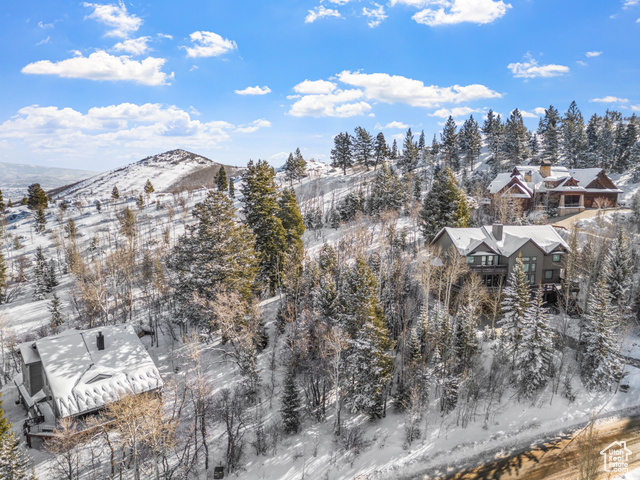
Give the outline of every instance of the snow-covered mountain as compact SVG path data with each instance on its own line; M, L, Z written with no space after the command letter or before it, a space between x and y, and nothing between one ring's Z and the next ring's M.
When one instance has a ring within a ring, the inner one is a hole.
M218 171L221 165L205 157L180 149L176 149L146 158L126 166L97 175L58 191L54 191L54 198L87 197L98 199L102 199L110 197L113 187L117 187L121 195L133 196L142 192L147 179L152 183L156 192L168 192L190 188L201 188L213 185L215 175ZM236 175L241 169L224 165L228 176Z
M19 164L0 162L0 188L5 199L10 199L15 200L25 195L27 191L27 187L34 183L39 183L43 189L48 190L80 181L81 180L96 175L95 171L48 167L37 165Z

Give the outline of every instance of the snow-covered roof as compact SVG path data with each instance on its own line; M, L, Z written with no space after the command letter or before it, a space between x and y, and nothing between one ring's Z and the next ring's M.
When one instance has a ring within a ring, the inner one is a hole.
M527 242L531 241L537 245L545 254L549 254L560 246L570 250L568 245L551 225L503 226L502 238L498 240L493 234L491 225L474 228L457 228L445 227L434 237L434 243L443 233L447 233L455 247L461 255L470 255L476 252L477 248L484 244L496 253L506 257L510 257L524 246Z
M128 394L135 394L155 390L164 384L154 363L130 325L117 326L105 326L83 331L71 330L56 336L43 338L35 342L35 347L42 362L55 404L61 417L76 415L99 408ZM102 332L105 346L104 350L98 350L97 341L98 332Z

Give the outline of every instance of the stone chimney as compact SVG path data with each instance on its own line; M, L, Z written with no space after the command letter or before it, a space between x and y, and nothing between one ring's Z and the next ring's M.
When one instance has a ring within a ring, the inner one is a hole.
M102 333L103 332L99 331L97 337L96 336L97 342L97 348L100 352L101 351L105 349L105 338Z
M500 223L494 223L492 226L492 233L496 240L500 241L502 240L503 232L503 225Z
M545 178L551 175L551 165L550 161L546 160L543 160L540 167L540 173L543 178Z

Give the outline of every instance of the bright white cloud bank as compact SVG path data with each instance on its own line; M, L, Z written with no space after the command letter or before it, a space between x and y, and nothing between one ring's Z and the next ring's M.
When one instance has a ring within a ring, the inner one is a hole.
M160 70L167 60L160 58L148 57L139 61L131 59L127 56L114 56L102 50L98 50L87 57L80 54L72 58L56 62L45 60L38 61L27 65L21 70L24 74L55 75L65 78L80 78L93 80L114 81L132 81L140 84L153 86L169 84L168 80L173 79L174 73L168 74Z
M15 116L0 125L0 138L9 141L24 141L28 149L35 151L53 151L86 152L94 149L117 148L123 151L130 149L152 149L156 151L174 148L178 145L184 145L196 149L209 149L229 140L231 132L249 133L270 126L270 122L260 119L238 127L226 121L212 121L206 122L194 119L190 113L175 106L149 103L140 105L128 103L103 107L94 107L83 113L70 108L46 107L34 105L20 109Z
M412 18L418 23L430 26L448 25L462 23L488 24L505 15L507 11L511 8L511 4L506 4L502 1L486 0L447 0L427 1L419 2L411 0L395 2L409 4L413 6L423 6L419 4L425 4L429 6L415 14Z
M121 51L133 55L142 55L146 53L150 50L148 43L151 38L147 36L137 38L124 40L123 42L119 42L114 45L113 49L117 51Z
M118 5L108 4L104 5L91 3L84 3L85 7L94 8L94 12L84 18L91 18L111 28L106 35L114 37L127 38L133 33L137 31L143 23L141 19L134 15L128 13L124 4L121 1Z
M604 96L606 97L590 99L590 102L607 103L625 103L629 101L627 98L622 98L614 96Z
M256 87L248 87L242 90L235 90L235 93L239 95L263 95L267 94L271 92L271 89L267 86L262 87L258 86L254 86Z
M219 56L238 48L236 42L225 38L213 32L203 31L197 31L190 34L190 39L195 44L191 47L183 47L187 52L187 56L191 58L209 57Z
M370 102L403 103L412 106L431 108L439 106L444 103L458 103L490 98L498 98L503 95L482 85L476 84L465 86L456 85L448 87L427 86L421 81L399 76L382 73L367 74L359 72L344 71L336 76L340 82L354 88L348 89L339 89L336 83L323 80L313 81L307 80L293 87L295 92L302 94L291 107L289 114L294 116L331 117L346 117L365 114L372 109Z
M552 64L544 65L539 65L537 61L533 58L529 57L523 62L511 63L506 67L512 71L514 77L519 78L553 77L563 75L569 72L570 70L568 66Z

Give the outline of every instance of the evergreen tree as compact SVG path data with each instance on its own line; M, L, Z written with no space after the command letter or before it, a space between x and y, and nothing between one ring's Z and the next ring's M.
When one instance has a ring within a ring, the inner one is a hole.
M216 176L216 184L219 192L226 192L228 188L228 184L226 172L225 168L221 165L219 170Z
M58 282L55 271L55 266L52 260L47 263L43 273L44 273L43 279L44 279L46 293L51 293L58 284Z
M426 240L429 241L445 226L456 227L465 227L469 226L470 220L469 208L464 194L458 187L452 171L447 166L436 173L431 189L424 199L421 214L421 229Z
M524 125L522 115L516 107L507 120L505 125L505 129L503 147L508 163L509 169L518 164L524 164L529 155L527 146L528 140L528 131Z
M66 225L64 229L68 236L72 241L77 237L77 228L76 228L74 220L71 218L69 218Z
M549 324L547 310L543 307L543 289L538 287L532 304L526 312L521 332L521 344L515 366L520 392L527 398L532 398L535 392L544 386L549 378L553 352L553 330Z
M630 148L629 158L629 162L631 166L631 170L633 173L632 181L635 183L640 182L640 141L638 141Z
M426 149L426 142L424 130L422 130L419 138L418 145L418 150L422 152L423 151Z
M417 167L419 151L417 145L414 140L414 137L412 133L411 128L409 128L406 133L405 138L403 142L402 165L405 172L413 171Z
M377 166L382 164L385 160L390 154L388 146L385 138L383 133L379 132L376 137L374 145L374 169L377 169Z
M6 208L3 198L2 192L0 189L0 213L3 213L5 210L5 206Z
M299 210L297 199L293 189L284 188L278 203L278 216L284 228L287 250L295 253L299 260L302 261L303 247L302 236L305 230L303 218Z
M621 376L622 366L617 352L615 335L616 329L616 313L611 304L611 298L606 283L605 275L601 275L598 284L590 291L584 315L584 330L582 335L583 351L581 366L581 372L584 383L590 389L606 390Z
M607 266L606 281L607 286L611 295L612 302L616 305L625 306L629 303L631 290L633 282L633 262L629 240L621 226L617 227L617 235L610 248L605 261Z
M4 303L6 299L6 294L8 281L7 272L7 268L4 256L1 250L0 252L0 304ZM0 416L0 422L1 420L1 414Z
M101 213L101 202L98 200L95 201L95 206L98 213Z
M36 300L40 300L44 299L47 289L47 281L48 265L44 256L41 245L37 249L35 257L34 278L35 282L34 293L34 297Z
M297 180L301 180L305 176L306 172L306 167L307 163L303 157L301 153L299 148L296 148L294 160L295 160L295 176Z
M343 169L343 174L346 175L346 169L353 166L353 162L351 150L352 143L351 136L346 132L344 133L339 133L334 139L334 149L332 149L331 154L332 166L334 167Z
M476 333L478 320L475 306L471 303L466 303L460 310L457 316L455 335L455 351L459 361L459 365L458 372L461 373L470 368L472 364L472 359L478 351L479 347Z
M4 411L2 408L2 402L1 397L2 395L0 391L0 438L2 438L9 433L11 426L11 425L8 420L4 415Z
M149 195L155 191L153 186L149 179L148 178L144 186L144 193L148 195Z
M437 139L436 134L434 134L430 150L430 153L434 159L435 162L440 151L440 144Z
M142 194L140 194L137 199L136 202L137 207L141 210L144 208L145 204L144 199Z
M449 167L454 171L458 171L460 167L458 142L459 143L456 124L452 116L449 116L443 128L441 135L441 151L443 155L444 164Z
M353 154L357 163L364 166L368 172L370 165L374 164L374 143L373 138L366 129L359 126L355 130L355 134L353 138Z
M136 220L135 215L132 210L126 207L119 218L121 224L120 233L124 235L129 241L132 246L136 233Z
M167 262L168 266L174 274L172 281L178 306L178 317L192 322L196 324L207 325L209 320L206 310L197 299L215 300L218 294L225 291L238 293L245 299L249 300L254 286L257 264L254 246L254 237L246 226L237 222L232 201L224 194L211 190L203 202L196 204L193 214L197 221L195 225L187 227L189 231L180 238Z
M371 214L377 215L386 210L400 210L404 203L406 196L406 190L395 170L391 170L388 166L386 162L383 162L381 169L377 172L373 182L369 206Z
M61 326L64 322L63 316L61 310L61 303L59 298L54 291L51 302L48 307L51 314L51 319L50 324L51 328L55 328Z
M114 186L112 190L111 196L114 201L119 199L120 197L119 191L117 187L118 186Z
M473 166L480 156L482 143L482 138L480 134L479 126L471 114L469 119L465 121L460 133L460 149L464 157L465 165L469 168L469 172L473 172Z
M495 115L492 109L487 112L487 117L483 125L482 130L487 142L488 149L492 154L494 171L498 171L500 162L499 157L499 153L502 147L503 133L503 127L500 115Z
M516 361L519 357L519 353L522 343L522 334L524 326L527 320L527 316L531 306L529 274L525 270L521 254L520 254L517 259L513 270L509 277L508 283L503 291L504 298L501 304L503 317L498 323L502 327L501 340L506 354L510 356L513 368L516 366Z
M550 161L552 165L556 165L559 161L560 133L559 129L560 125L560 118L557 110L551 105L545 112L544 116L540 119L538 129L538 135L542 138L543 144L542 159Z
M280 413L281 411L283 429L286 434L293 434L297 433L300 427L300 401L297 387L295 379L295 370L292 364L287 368L287 372L284 381Z
M46 226L46 216L43 208L40 208L35 211L34 216L34 229L36 233L41 234L45 232Z
M23 448L19 445L20 441L15 435L13 431L8 431L6 434L0 437L0 477L4 480L24 480L30 477L29 472L29 468L30 460Z
M229 189L228 187L229 196L231 199L235 198L235 191L233 178L230 178L229 181Z
M573 100L561 121L562 141L561 146L561 150L570 168L576 168L580 166L580 160L586 152L587 142L583 117L575 102Z
M249 162L244 178L244 184L242 188L245 222L254 233L256 249L260 258L261 277L273 293L280 282L280 275L282 271L284 254L286 250L286 232L278 215L278 192L275 183L275 173L272 167L265 161L259 160L256 164Z
M578 164L582 168L588 168L598 166L599 133L599 126L602 120L597 114L593 114L588 122L586 130L586 150L584 160Z
M34 183L28 187L28 202L27 202L29 209L33 210L37 210L44 209L48 207L48 202L47 197L44 191L41 187L39 183Z
M598 166L604 169L610 169L614 166L615 148L615 127L617 116L614 112L608 110L602 120L598 135L598 154L599 164Z
M540 149L537 134L533 133L530 137L529 142L529 150L531 159L530 163L533 165L540 165L539 159Z
M395 139L394 139L391 150L390 157L392 161L393 162L398 160L399 156L397 144L397 140Z

